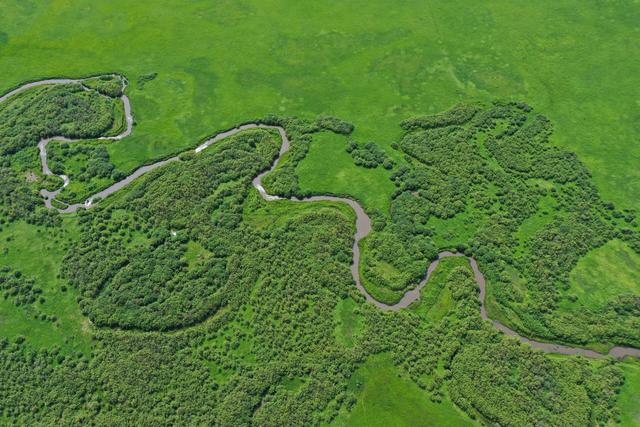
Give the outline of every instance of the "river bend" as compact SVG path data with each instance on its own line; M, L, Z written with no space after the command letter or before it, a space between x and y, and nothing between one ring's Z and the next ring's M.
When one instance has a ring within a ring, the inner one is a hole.
M485 305L486 291L486 281L478 266L476 259L463 254L446 251L440 252L437 259L430 263L423 278L416 287L406 292L398 302L390 305L379 301L369 294L362 284L359 273L360 259L359 242L371 232L371 220L359 203L353 199L326 195L321 195L302 198L285 198L267 193L262 183L263 177L274 170L282 157L290 149L290 142L283 127L254 123L248 123L217 134L194 149L196 154L201 152L216 142L248 129L260 128L277 130L281 140L279 154L269 169L262 172L251 181L253 185L265 201L284 200L303 202L325 201L345 203L351 207L356 215L356 229L352 251L351 273L357 288L368 302L383 310L399 310L407 307L419 299L422 288L426 285L441 260L448 257L465 257L469 260L474 276L479 288L479 298L481 317L490 322L500 331L544 352L599 358L609 356L621 359L628 356L640 357L640 349L622 346L615 346L606 354L583 348L537 341L525 337L498 321L489 318ZM173 161L178 161L179 157L175 156L158 162L140 167L124 179L91 196L83 203L68 205L64 208L53 207L52 202L62 189L69 184L69 177L60 175L64 183L62 187L55 191L40 190L46 206L57 210L62 213L70 213L82 208L91 208L96 200L105 198L123 188L144 174ZM55 84L82 83L85 79L50 79L28 83L0 97L0 103L14 95L37 86ZM124 93L127 83L125 77L119 76L124 84L121 99L124 105L127 127L120 135L98 138L104 140L119 140L131 134L133 121L129 99ZM46 145L53 140L59 140L71 142L76 141L62 136L55 136L38 142L43 174L53 175L47 164Z

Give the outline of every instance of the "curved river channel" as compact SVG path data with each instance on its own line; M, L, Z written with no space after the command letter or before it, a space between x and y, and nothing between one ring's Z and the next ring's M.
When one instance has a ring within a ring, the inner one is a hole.
M348 204L356 214L356 230L353 243L351 271L356 287L368 302L383 310L398 310L407 307L420 298L421 291L443 258L452 257L466 257L464 254L445 251L438 254L438 258L430 263L424 276L416 287L406 292L398 303L390 305L381 302L372 297L362 285L359 274L360 256L359 242L371 232L371 220L359 203L353 199L324 195L301 198L286 198L268 194L262 184L262 178L276 168L283 154L289 150L290 142L283 127L255 123L249 123L217 134L194 149L196 154L201 152L214 143L248 129L260 128L277 130L282 141L279 154L269 169L261 173L253 179L252 184L265 201L284 200L299 202L330 201ZM622 346L615 346L606 354L583 348L537 341L526 338L500 322L489 318L485 307L486 281L474 257L467 257L479 288L479 299L482 318L504 333L545 352L599 358L610 356L621 359L627 356L640 357L640 349ZM62 213L70 213L82 208L90 208L96 200L104 198L118 191L139 177L148 172L171 162L178 161L180 157L176 156L152 164L140 167L126 178L91 196L83 203L67 205L63 208L54 207L52 203L61 190L69 184L69 177L60 175L64 182L63 187L55 191L40 190L46 206L57 210ZM14 95L34 87L44 85L78 83L88 90L83 84L84 79L50 79L26 84L0 97L0 103ZM98 138L105 140L119 140L129 135L132 131L133 119L129 99L124 93L127 83L125 77L117 76L122 79L123 87L122 101L124 105L127 127L120 135ZM62 136L57 136L41 140L38 144L43 174L53 175L47 164L46 146L51 140L76 141Z

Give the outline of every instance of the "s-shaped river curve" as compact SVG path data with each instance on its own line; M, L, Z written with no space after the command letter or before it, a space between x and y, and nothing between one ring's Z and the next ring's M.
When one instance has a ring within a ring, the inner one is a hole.
M269 169L261 173L253 179L252 183L263 199L267 201L282 200L302 202L327 201L345 203L351 207L356 214L356 229L352 251L353 257L350 269L357 288L366 300L382 310L397 310L408 307L412 303L420 298L421 291L438 265L441 259L449 257L467 257L464 254L445 251L438 254L438 258L430 263L424 276L415 288L406 292L399 302L390 305L381 302L372 297L362 285L359 272L360 258L359 242L371 232L371 220L359 203L353 199L331 196L316 196L301 198L285 198L267 193L262 184L262 178L276 168L283 154L289 150L290 142L283 127L255 123L249 123L217 134L200 145L194 150L196 155L214 143L248 129L260 128L277 130L281 139L279 154ZM640 349L622 346L615 346L606 354L587 349L537 341L526 338L500 322L489 318L485 307L486 281L474 257L468 257L475 279L480 289L479 296L481 315L483 319L492 322L493 326L504 333L545 352L600 358L608 355L620 359L629 356L640 357ZM174 161L178 161L179 157L175 156L137 169L131 175L90 197L83 203L69 205L62 210L52 206L52 201L62 188L52 192L41 190L47 207L56 209L62 213L74 212L81 208L89 208L93 206L93 201L99 198L104 198L118 191L145 173ZM15 94L36 86L51 84L80 83L86 79L55 79L29 83L0 97L0 103ZM123 80L123 94L120 99L124 102L127 126L126 130L116 136L99 138L117 141L131 134L133 121L129 100L124 93L126 86L126 79L118 75ZM60 136L41 140L38 144L43 172L52 176L47 164L46 145L52 140L76 141ZM69 183L67 176L62 176L65 183L63 187Z
M100 140L120 140L130 135L132 131L133 123L133 118L129 99L124 93L128 83L125 77L117 74L107 74L99 77L108 76L120 79L122 86L120 99L123 103L126 123L126 127L119 135L96 138ZM77 79L48 79L27 83L11 91L0 97L0 103L16 95L25 91L39 86L59 84L78 84L85 90L94 90L84 85L84 82L95 77ZM53 192L43 188L39 193L45 198L44 203L47 208L54 208L63 213L74 212L79 207L89 207L96 196L92 196L83 204L68 205L63 209L56 208L51 204L57 196L70 182L68 176L64 175L58 175L63 181L63 186ZM64 136L53 136L39 141L38 145L40 158L42 167L42 172L46 175L55 175L50 169L48 165L46 147L53 140L69 142L77 141L82 139L71 139ZM63 202L57 201L57 203L65 204ZM108 95L99 94L106 97Z

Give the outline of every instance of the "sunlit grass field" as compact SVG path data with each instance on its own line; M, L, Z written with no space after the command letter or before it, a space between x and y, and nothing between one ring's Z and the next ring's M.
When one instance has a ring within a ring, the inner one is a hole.
M81 76L114 70L126 75L137 124L134 135L109 149L118 167L126 170L193 145L216 131L268 113L312 117L323 113L335 115L356 124L355 138L388 146L399 134L398 121L415 114L442 111L459 100L524 99L556 124L555 142L577 152L593 173L596 183L605 196L622 207L640 207L640 176L639 161L637 76L640 69L640 45L633 41L640 32L640 8L633 2L581 2L578 10L573 2L477 2L463 1L419 2L360 1L336 3L264 1L176 2L75 1L27 2L12 0L4 2L0 22L0 92L25 81L50 76ZM156 72L158 77L140 88L136 77Z
M440 403L431 402L428 394L409 379L399 374L399 370L395 368L389 356L384 354L370 358L352 377L349 388L357 394L357 402L350 413L341 413L331 425L336 426L416 426L435 427L472 426L477 424L467 416L456 408L452 402L447 398Z
M584 306L588 308L600 308L619 295L630 294L640 295L640 255L634 252L623 242L619 240L613 240L582 258L576 267L571 273L571 281L568 293L578 298L572 306Z
M618 401L619 401L621 416L621 426L628 427L636 426L640 424L640 363L636 360L630 360L621 366L625 373L625 384L622 386Z
M13 340L19 337L25 338L36 347L51 348L58 346L66 352L73 351L81 351L88 354L90 350L90 339L89 322L81 313L76 301L77 291L57 277L65 250L63 245L71 239L77 237L77 228L72 220L67 220L63 229L51 229L31 226L23 222L14 223L0 231L0 266L8 266L23 273L26 277L35 278L37 287L42 289L42 295L45 299L44 303L39 302L31 306L14 306L12 298L0 298L0 338L5 337ZM39 313L56 316L58 320L54 323L34 318Z
M360 167L354 167L354 161L350 154L346 152L347 138L330 133L326 132L315 135L311 143L309 153L299 164L296 171L298 175L301 190L324 194L328 192L349 195L362 202L365 206L385 212L389 210L390 195L394 189L393 182L389 179L391 173L381 166L371 169Z

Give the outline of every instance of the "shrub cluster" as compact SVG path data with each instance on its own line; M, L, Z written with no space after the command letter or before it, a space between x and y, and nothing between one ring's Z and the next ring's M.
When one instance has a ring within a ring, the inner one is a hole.
M359 144L354 141L349 141L346 150L353 158L356 165L365 167L366 168L375 168L381 164L386 169L391 169L394 164L393 160L381 149L373 142L369 142L363 145Z

